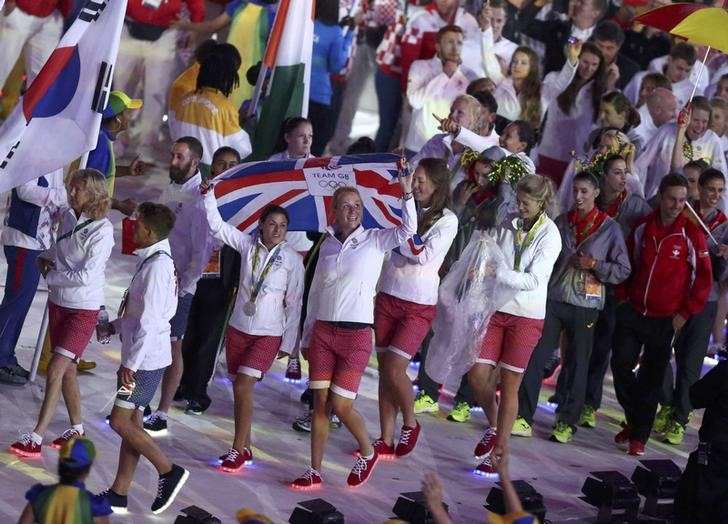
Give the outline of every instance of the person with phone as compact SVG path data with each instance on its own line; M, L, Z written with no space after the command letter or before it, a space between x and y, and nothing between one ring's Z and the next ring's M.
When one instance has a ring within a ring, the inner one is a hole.
M117 372L119 389L110 418L110 426L122 438L116 477L105 495L115 512L125 512L127 508L127 496L140 456L145 457L153 464L159 475L157 495L151 507L152 513L157 514L169 507L189 476L189 472L170 461L143 427L143 410L151 401L162 380L165 370L171 363L170 321L177 308L177 278L168 237L175 223L175 214L164 205L146 202L138 207L134 236L139 262L120 306L118 318L109 325L109 332L119 334L121 341L121 364Z

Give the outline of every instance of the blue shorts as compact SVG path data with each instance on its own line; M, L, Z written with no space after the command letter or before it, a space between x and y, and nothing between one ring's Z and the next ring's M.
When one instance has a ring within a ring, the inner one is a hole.
M118 393L114 405L124 409L138 409L142 410L151 402L162 379L166 368L160 368L153 370L136 370L134 378L135 386L131 394L126 394ZM117 388L121 388L121 383L117 382Z
M179 341L183 340L186 330L190 311L194 295L191 293L179 297L176 311L174 316L170 321L171 331L170 335L171 341Z

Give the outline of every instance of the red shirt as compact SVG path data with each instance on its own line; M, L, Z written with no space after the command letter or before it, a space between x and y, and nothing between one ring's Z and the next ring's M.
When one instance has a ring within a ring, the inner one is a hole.
M137 22L162 27L170 27L179 17L182 11L182 4L185 3L190 14L190 18L192 22L201 22L204 20L205 12L204 0L164 0L158 9L143 6L143 0L128 0L127 12L127 16Z
M57 9L60 11L64 18L70 13L71 7L71 0L16 0L16 6L24 12L35 17L44 18L49 16Z
M712 283L712 269L705 236L701 229L681 214L670 226L663 226L658 210L639 221L629 238L627 244L632 265L632 274L617 290L618 299L627 299L636 310L647 317L671 317L678 313L686 319L703 310L708 298Z

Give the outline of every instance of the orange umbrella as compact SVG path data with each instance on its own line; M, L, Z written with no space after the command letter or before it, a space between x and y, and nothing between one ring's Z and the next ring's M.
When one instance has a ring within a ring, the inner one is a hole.
M703 5L688 3L675 3L651 10L635 18L635 22L662 30L671 34L685 39L694 44L709 46L728 54L728 11L722 7L710 7Z

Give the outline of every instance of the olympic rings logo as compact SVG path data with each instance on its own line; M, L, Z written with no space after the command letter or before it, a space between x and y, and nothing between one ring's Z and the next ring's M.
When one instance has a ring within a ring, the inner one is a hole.
M319 187L325 189L327 188L331 190L335 190L339 188L343 187L347 185L345 181L323 180L319 180L318 183Z

